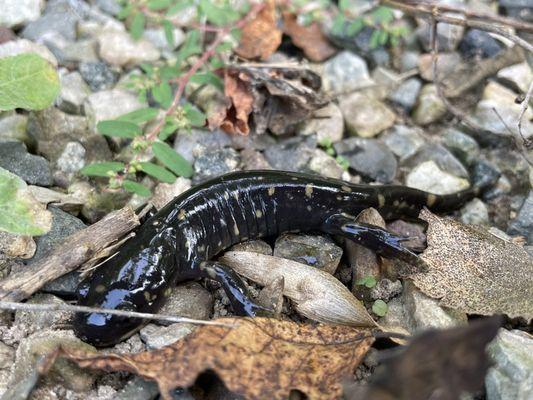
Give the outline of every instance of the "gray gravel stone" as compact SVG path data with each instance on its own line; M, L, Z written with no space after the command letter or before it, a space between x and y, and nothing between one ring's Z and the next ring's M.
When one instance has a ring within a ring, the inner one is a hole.
M0 14L0 26L11 27L15 27L35 20L39 18L42 9L44 5L44 0L0 0L0 8L2 11Z
M13 329L24 331L26 336L42 330L54 327L55 325L67 323L70 318L70 314L66 312L39 312L17 311L15 315L15 319ZM50 294L37 294L28 299L27 303L34 304L44 304L65 305L65 302L61 299Z
M79 70L81 75L92 91L99 91L111 89L113 88L118 79L118 73L110 68L105 62L84 62L79 64Z
M199 183L204 181L236 170L240 162L239 154L233 148L227 148L206 153L197 158L194 164L194 169L195 173L193 177L193 184Z
M460 211L461 215L460 219L463 223L467 224L482 225L489 225L489 218L488 209L486 205L479 199L475 198L464 206Z
M28 119L27 115L13 113L0 117L0 141L6 141L14 140L23 142L27 145L33 144L31 139L27 133L27 127Z
M397 169L397 162L392 152L383 144L373 139L357 138L353 137L342 141L335 144L334 147L338 154L347 159L351 167L360 174L383 183L389 183L394 179Z
M73 42L76 38L76 25L82 16L80 13L82 7L80 7L82 2L74 0L53 0L48 2L44 14L38 19L27 24L21 34L24 38L35 41L39 41L48 34L52 32L58 33L66 39ZM84 4L86 8L88 6Z
M530 191L527 197L524 201L520 209L516 218L511 222L509 226L508 233L516 235L521 235L527 238L528 243L533 243L533 190Z
M440 144L432 143L426 143L420 147L416 153L401 164L411 168L415 166L427 161L433 161L442 170L459 177L468 178L469 174L465 167L463 165L450 151Z
M469 181L443 171L436 165L434 161L426 161L415 167L406 177L406 185L415 188L437 194L449 194L454 193L469 187Z
M0 167L1 167L17 175L29 184L44 186L51 186L53 181L49 164L45 158L28 153L24 145L20 142L13 141L11 142L0 142Z
M392 298L402 293L403 288L402 284L399 280L393 281L385 278L380 280L370 291L370 295L372 300L376 300L380 299L387 302Z
M35 43L25 39L19 39L17 40L13 40L0 44L0 58L26 53L36 53L47 60L55 67L59 64L56 58L52 52L45 46L40 44Z
M58 98L56 101L60 109L68 113L77 114L81 114L83 104L87 96L91 93L90 89L83 79L79 72L76 71L60 76L61 90Z
M334 275L343 253L342 249L335 244L330 238L323 236L286 234L277 239L274 246L274 256L288 259L302 263L319 269Z
M172 50L178 47L184 42L185 38L185 34L181 29L177 28L173 28L173 47L169 44L164 31L161 27L158 29L146 29L143 34L143 38L149 41L154 45L161 50Z
M348 93L357 89L370 86L373 82L369 75L367 65L364 59L349 51L343 51L324 63L323 84L324 90L335 94Z
M425 142L423 135L422 137L423 132L420 128L403 125L395 125L384 133L381 137L382 140L393 153L402 161L415 154L418 150Z
M274 169L298 172L304 169L312 156L316 147L316 137L310 136L304 140L298 137L292 138L278 142L278 143L267 148L264 153L265 158Z
M141 339L146 345L149 350L156 349L169 345L181 339L190 333L195 329L195 326L191 324L178 323L167 326L160 326L153 324L149 324L140 330L140 335Z
M159 183L154 190L153 195L151 199L152 204L158 209L160 209L170 201L179 195L187 190L191 187L191 182L189 178L178 177L175 182L171 184L165 183Z
M458 159L466 165L471 165L479 158L480 152L480 148L477 142L470 136L454 128L448 128L442 133L443 143Z
M370 98L359 92L355 92L341 99L339 106L343 114L347 131L352 135L357 135L363 137L372 137L393 125L396 117L393 111L383 103L376 99Z
M495 56L503 50L504 48L503 44L497 40L488 33L484 31L475 29L471 29L467 31L459 45L458 49L465 59L476 58L490 58Z
M494 365L488 372L485 379L485 383L487 400L529 400L533 391L533 337L525 332L517 330L508 331L504 329L500 329L499 333L495 340L487 348Z
M153 44L145 39L135 41L128 32L113 30L105 30L97 36L100 57L109 64L119 66L134 66L144 62L152 62L160 59L160 52Z
M195 282L191 282L179 285L173 289L166 302L160 311L161 314L181 316L196 319L208 319L211 314L213 306L213 299L211 293ZM163 321L158 323L162 325L168 325L171 323L166 323Z
M230 136L220 130L216 130L212 132L207 130L193 128L190 133L188 132L178 132L174 141L174 149L187 160L192 163L193 163L196 158L204 153L222 149L226 147L231 147L232 142Z
M397 104L407 111L409 111L413 108L416 103L422 86L422 82L416 78L410 78L404 82L393 92L389 96L389 100L396 104Z
M86 162L85 158L86 156L86 149L78 142L74 141L72 142L68 142L56 163L57 168L68 176L71 177L81 169L85 166Z
M516 64L502 69L497 72L497 77L513 84L516 88L524 93L527 93L529 84L533 79L533 73L532 69L526 61L522 63Z
M315 149L314 155L311 158L308 165L309 169L318 174L324 176L333 178L340 179L343 174L344 170L341 165L337 162L335 158L329 155L321 149Z
M329 140L333 143L340 141L342 139L344 132L344 120L343 115L340 109L336 104L332 102L325 107L315 111L313 114L314 118L306 120L300 127L297 132L301 135L305 135L316 134L319 143L325 140Z
M420 125L427 125L441 119L446 113L446 108L442 100L438 95L436 86L433 84L427 84L422 87L419 97L418 103L413 112L413 118L414 122Z

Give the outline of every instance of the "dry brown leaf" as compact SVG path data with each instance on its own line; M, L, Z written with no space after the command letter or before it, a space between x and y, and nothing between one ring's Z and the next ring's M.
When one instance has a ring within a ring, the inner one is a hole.
M247 59L258 59L265 60L276 51L281 43L282 33L276 26L276 12L274 0L268 0L265 6L252 21L249 22L242 30L241 41L235 52L240 56Z
M336 53L336 49L331 45L326 37L323 33L318 23L314 22L306 26L298 25L296 15L287 12L283 14L284 29L284 33L291 37L291 39L294 45L302 49L306 57L312 61L317 62L323 61Z
M533 318L533 259L523 247L496 237L480 227L465 225L451 219L444 219L436 216L427 210L423 210L419 217L429 223L427 235L428 247L421 256L429 266L428 272L410 275L417 287L427 295L439 299L442 305L469 313L483 315L504 314L515 317Z
M352 373L367 352L374 340L368 330L339 326L324 326L306 325L266 318L248 319L221 318L216 321L227 326L200 326L191 334L171 345L157 350L135 354L103 354L60 348L50 356L49 367L58 355L76 362L79 366L108 371L128 371L157 382L163 398L168 400L172 398L171 392L174 388L191 386L199 374L207 370L212 370L219 376L229 390L250 399L282 399L288 397L290 390L296 389L306 393L310 399L337 399L342 392L341 381Z
M222 108L217 112L213 113L208 119L210 129L214 129L219 127L227 133L234 134L248 135L250 130L248 123L249 115L251 114L254 101L253 95L245 76L233 71L224 71L224 91L228 105Z
M488 344L495 337L502 322L501 317L494 317L486 319L477 320L467 326L443 330L429 330L412 339L408 346L385 359L383 363L375 372L371 379L371 384L366 393L353 393L346 387L345 396L349 400L356 400L360 399L371 400L453 400L461 398L462 392L475 392L482 388L486 372L490 365L485 349Z

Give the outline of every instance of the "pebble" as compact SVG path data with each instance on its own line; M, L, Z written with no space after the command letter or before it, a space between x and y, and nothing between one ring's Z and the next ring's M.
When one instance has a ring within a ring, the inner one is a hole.
M466 224L481 225L489 225L489 218L488 209L484 202L479 199L475 198L462 207L460 211L460 221Z
M328 154L324 151L320 149L315 149L315 153L311 158L308 166L310 170L314 172L323 176L339 179L342 177L344 170L342 166L338 163L336 159Z
M422 82L416 78L410 78L401 84L395 91L390 94L388 98L394 103L400 106L408 112L414 107L416 103L422 86Z
M515 219L510 222L509 226L508 233L514 235L520 235L526 237L528 243L533 243L533 190L530 190L528 196L524 201Z
M209 319L213 308L213 298L210 292L208 291L199 284L195 282L188 282L174 287L167 300L159 312L160 314L171 315L203 320ZM161 325L170 325L171 323L163 321L156 322Z
M380 299L386 302L390 301L393 297L397 296L401 293L403 289L401 281L398 280L394 281L385 278L380 280L370 291L370 296L372 300L376 300Z
M439 53L437 64L437 75L440 81L453 74L463 62L461 56L456 52L449 53ZM418 66L421 77L427 81L434 81L433 74L432 55L425 53L420 55L418 62Z
M527 62L523 62L502 69L498 71L497 76L499 78L512 83L514 86L524 93L528 91L529 86L529 82L533 81L533 74L532 69Z
M338 266L343 253L342 249L335 244L330 238L324 236L312 235L304 235L286 234L277 239L274 246L274 256L291 260L314 267L329 273L334 274Z
M406 182L407 186L437 194L449 194L454 193L469 187L469 183L467 179L460 178L443 171L436 165L434 161L426 161L417 166L407 175Z
M67 312L39 312L17 311L15 314L15 318L13 326L11 329L23 331L25 336L28 336L32 334L58 325L67 323L72 315ZM30 298L26 303L33 304L42 304L63 305L67 304L63 300L53 295L49 294L38 293Z
M339 142L334 145L336 152L347 160L352 168L360 174L374 180L384 183L390 183L396 175L397 169L397 162L392 152L383 144L373 139L358 138L354 137Z
M244 251L262 254L272 256L273 254L273 250L271 246L267 243L261 240L251 240L236 244L227 251Z
M470 166L480 157L480 148L475 139L465 133L454 128L448 128L441 134L444 146L449 150L464 164Z
M160 56L159 50L150 42L144 39L136 41L126 32L115 30L107 30L98 35L99 54L102 59L111 65L131 67L144 62L148 62L157 61Z
M334 94L346 94L361 88L368 87L374 83L369 75L367 65L363 58L349 51L342 51L332 58L325 62L323 76L323 89L327 92L331 92Z
M2 11L0 14L0 26L4 26L9 28L18 26L38 19L44 6L44 0L0 0L0 8Z
M66 348L70 348L74 350L94 352L96 349L77 338L72 331L56 330L51 330L47 329L38 332L22 340L16 352L16 359L13 367L11 381L9 387L25 379L34 368L39 358L51 352L61 345ZM89 390L95 382L95 373L88 370L77 367L74 363L62 361L64 362L56 362L46 377L46 380L59 383L72 390L81 392Z
M70 179L78 171L85 166L86 162L85 158L86 154L86 149L78 142L74 141L72 142L68 142L60 156L57 160L56 165L58 169L66 174Z
M32 42L28 40L24 39L19 39L17 40L13 40L0 44L0 58L17 55L25 53L36 53L51 63L55 68L59 63L54 55L46 46Z
M111 90L99 91L88 96L84 104L84 108L91 128L96 133L96 124L101 121L104 120L114 119L122 115L146 106L146 104L141 102L135 95L122 89L113 89Z
M239 154L233 148L226 148L203 154L197 158L194 164L194 170L193 185L207 180L236 170L240 162Z
M240 152L242 167L243 170L254 170L263 169L267 170L272 168L262 153L256 150L252 149L244 149Z
M11 366L12 366L14 361L15 355L15 351L12 347L7 345L0 341L0 397L3 392L7 387L9 379Z
M393 125L396 117L393 111L379 100L370 98L359 92L356 92L341 99L339 106L343 114L347 131L352 135L357 135L361 137L371 137L375 136Z
M80 11L80 7L73 7L77 3L81 3L69 0L53 0L48 2L44 14L39 18L27 24L21 33L21 36L29 40L38 41L45 37L52 32L60 34L65 40L74 41L76 38L76 24L81 18Z
M14 140L23 142L28 146L33 145L32 140L27 133L27 129L28 119L27 115L21 114L17 114L13 113L0 117L0 141L9 140L7 141Z
M210 131L202 129L193 128L190 133L188 132L178 132L174 141L174 149L188 161L193 163L196 158L204 153L222 149L227 147L231 147L232 142L229 135L220 130Z
M427 84L422 87L419 97L418 103L413 112L412 116L415 123L421 125L427 125L441 119L446 113L446 107L442 100L438 95L436 86L433 84Z
M489 344L488 348L488 352L493 364L487 373L485 381L486 396L487 400L505 400L509 399L518 400L526 400L530 399L533 392L533 337L528 333L518 330L510 330L500 329L496 339Z
M154 193L151 199L151 203L158 209L160 209L173 199L187 190L191 187L191 180L183 177L178 177L175 182L171 184L167 183L158 183L156 187L153 192Z
M158 29L146 29L143 34L143 38L149 41L160 50L172 50L177 48L184 42L185 38L185 34L181 29L177 28L173 28L173 45L169 44L164 31L161 27Z
M63 64L72 63L81 63L98 62L98 57L96 49L96 40L92 39L85 39L83 40L79 40L75 42L68 42L64 43L60 50L60 57ZM78 65L78 71L80 68Z
M269 147L264 151L264 155L269 164L275 169L280 170L299 172L304 169L313 155L316 147L316 137L310 136L303 140L299 137L283 140Z
M82 62L79 66L79 70L81 75L92 91L97 92L99 91L112 89L115 85L118 79L118 73L112 69L104 62Z
M395 125L386 131L381 137L382 140L390 150L393 153L402 161L415 154L418 150L425 142L422 129L404 125Z
M195 326L191 324L181 323L177 323L167 326L160 326L153 324L149 324L142 328L139 333L141 339L146 345L148 350L157 349L170 345L191 333L195 328Z
M35 252L37 246L31 236L24 235L20 235L4 231L0 231L0 252L4 256L10 257L15 257L24 259L31 258Z
M438 49L444 52L455 50L462 38L464 31L464 27L445 23L439 23L437 27L437 43ZM430 37L430 32L431 28L429 23L425 20L421 19L419 21L419 27L416 31L419 40L426 51L429 52L431 48ZM455 1L443 1L441 0L437 2L450 5L450 3L458 3Z
M442 170L453 175L463 178L468 178L469 174L465 167L461 163L450 151L440 144L429 142L431 143L426 143L420 147L416 153L403 162L403 166L413 168L423 162L430 161L434 161L437 166Z
M84 101L91 92L89 87L85 82L79 72L75 71L70 73L61 75L60 78L61 90L58 98L56 102L59 108L66 113L77 114L81 114Z
M51 171L48 161L43 157L30 154L26 149L23 143L10 141L12 142L0 142L0 167L1 167L17 175L29 184L44 186L51 186L53 182Z
M490 58L495 56L503 50L503 45L488 33L484 31L475 29L471 29L467 31L458 47L459 51L465 59L478 58Z
M298 134L306 136L309 135L316 134L318 143L328 140L334 143L342 140L344 133L344 120L343 115L339 107L335 103L331 102L325 107L315 111L313 114L313 118L308 119L302 123L298 130Z

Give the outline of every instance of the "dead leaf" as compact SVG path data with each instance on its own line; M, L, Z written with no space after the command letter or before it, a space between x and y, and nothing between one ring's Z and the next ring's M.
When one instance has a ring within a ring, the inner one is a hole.
M351 374L367 352L374 340L368 330L339 326L302 325L293 322L264 318L247 319L224 318L216 320L226 326L203 325L184 338L169 346L152 351L135 354L104 354L60 348L50 356L49 366L57 356L65 357L75 362L80 366L108 371L128 371L157 382L163 398L168 400L172 398L171 392L174 388L191 386L203 371L212 370L219 376L229 390L250 399L280 399L287 398L291 389L300 390L313 399L337 399L342 392L341 380Z
M316 268L290 260L251 252L237 251L231 251L224 254L220 261L228 265L241 275L264 286L270 283L273 278L284 277L283 294L296 303L296 310L301 314L315 321L333 324L341 324L355 326L377 327L377 325L361 302L356 299L344 285L330 274Z
M268 0L264 8L259 12L255 18L242 28L241 41L235 52L240 56L247 59L258 59L265 60L276 51L281 43L282 33L277 27L276 22L276 9L274 0Z
M252 107L254 100L250 86L245 77L234 71L224 70L224 89L227 105L210 115L208 119L209 126L212 130L219 127L227 133L234 134L248 135L250 130L248 123L249 116L252 111Z
M347 395L347 399L384 400L454 400L459 399L462 392L474 392L482 388L486 372L490 364L485 348L490 341L495 337L502 322L502 318L494 317L487 319L475 321L468 326L444 330L429 330L414 338L405 349L384 361L381 367L376 370L372 378L369 389L364 396Z
M306 57L312 61L317 62L323 61L336 53L336 48L331 45L326 37L323 33L318 23L314 22L306 26L298 25L296 14L285 12L283 15L284 29L284 33L291 37L291 39L294 45L302 49Z
M463 224L454 220L438 217L424 209L419 217L429 223L427 235L428 247L420 257L429 265L428 272L409 275L417 287L428 296L440 299L442 305L469 313L485 315L506 314L513 318L521 316L529 320L533 317L533 260L524 248L512 242L503 240L491 234L482 228Z

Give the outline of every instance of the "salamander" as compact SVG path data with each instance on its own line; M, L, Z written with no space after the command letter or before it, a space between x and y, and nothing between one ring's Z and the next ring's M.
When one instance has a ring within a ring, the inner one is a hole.
M93 274L80 283L77 290L79 305L152 313L157 312L178 282L201 278L210 278L220 282L230 300L234 312L239 315L255 316L265 310L250 298L240 277L228 267L211 259L225 249L237 243L252 239L279 235L285 232L318 231L346 237L372 249L384 257L395 257L411 263L419 262L418 256L401 245L402 239L378 227L358 224L354 217L365 208L374 207L388 220L407 216L415 218L424 206L435 212L447 212L458 208L477 195L485 188L482 184L451 195L437 195L402 186L359 185L309 174L268 170L232 172L194 187L180 195L144 222L137 230L134 237L125 242L118 251L95 270ZM127 338L143 326L143 320L94 312L78 314L74 322L75 333L84 340L98 346L108 346Z

